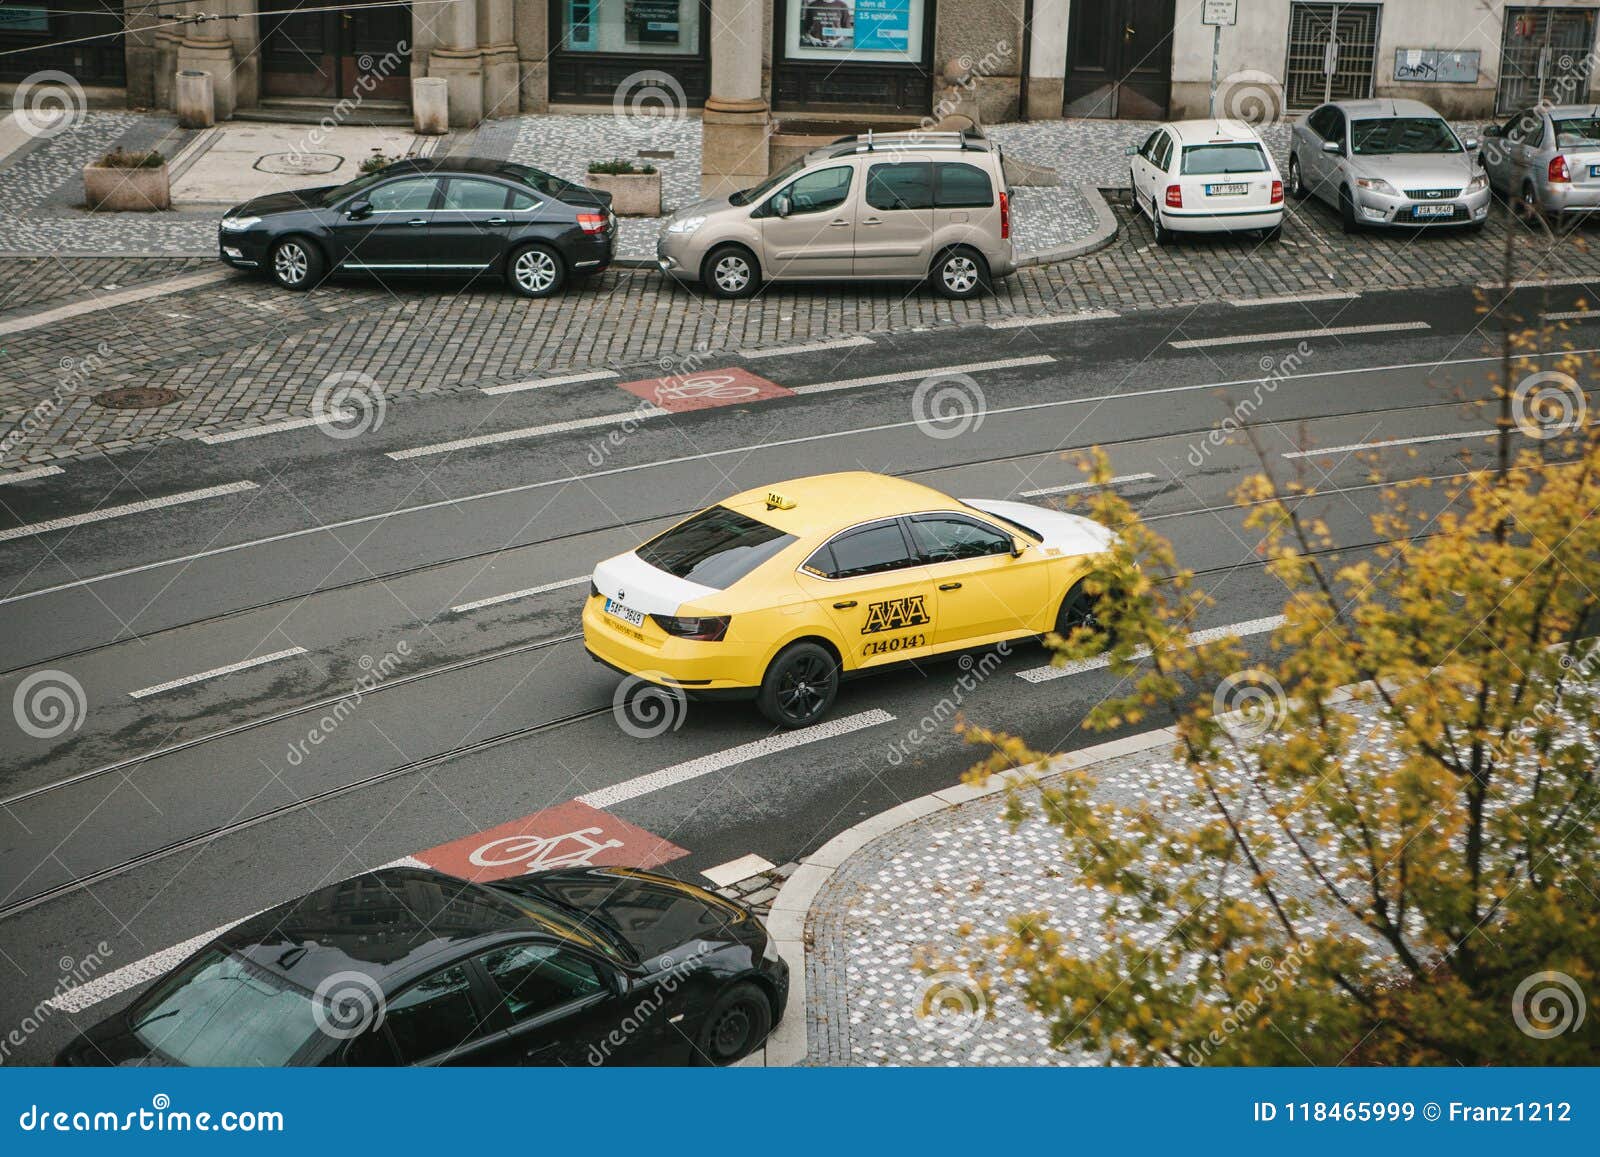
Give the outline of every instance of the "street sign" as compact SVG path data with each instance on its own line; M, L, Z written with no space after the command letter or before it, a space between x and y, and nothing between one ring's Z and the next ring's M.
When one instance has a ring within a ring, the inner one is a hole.
M1203 0L1202 23L1207 26L1235 26L1237 17L1237 0Z

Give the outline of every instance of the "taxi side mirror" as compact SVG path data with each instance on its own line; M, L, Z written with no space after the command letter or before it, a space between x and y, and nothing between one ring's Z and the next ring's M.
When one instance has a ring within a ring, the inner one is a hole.
M1020 558L1024 554L1028 547L1028 543L1024 540L1013 536L1011 554L1013 558Z

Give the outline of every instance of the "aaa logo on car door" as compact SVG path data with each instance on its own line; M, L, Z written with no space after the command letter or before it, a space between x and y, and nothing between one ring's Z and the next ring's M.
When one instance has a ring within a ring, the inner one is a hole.
M865 623L861 630L861 634L867 634L902 629L932 622L926 610L925 596L919 594L881 601L869 604Z

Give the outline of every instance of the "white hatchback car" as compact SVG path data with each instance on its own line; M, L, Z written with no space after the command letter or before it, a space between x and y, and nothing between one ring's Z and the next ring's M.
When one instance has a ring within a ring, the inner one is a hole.
M1275 161L1253 128L1242 121L1223 119L1172 122L1159 127L1139 146L1129 146L1130 178L1135 206L1150 219L1157 243L1168 244L1176 233L1212 233L1259 229L1268 241L1277 241L1284 213L1284 185Z

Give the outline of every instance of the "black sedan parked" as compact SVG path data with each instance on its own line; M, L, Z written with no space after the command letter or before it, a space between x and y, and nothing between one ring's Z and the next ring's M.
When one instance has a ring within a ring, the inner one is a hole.
M216 938L126 1009L82 1033L58 1055L57 1064L226 1066L451 1064L496 1065L730 1064L759 1046L780 1016L788 994L788 971L759 920L747 910L689 884L627 868L564 869L490 883L473 883L424 869L389 868L348 879L252 918Z
M221 260L237 268L265 270L281 287L305 291L333 271L386 277L411 275L504 276L514 290L532 298L555 294L570 277L599 273L612 261L616 232L610 194L587 188L526 165L493 160L457 159L442 161L419 159L398 162L343 185L285 192L258 197L231 210L219 227Z

